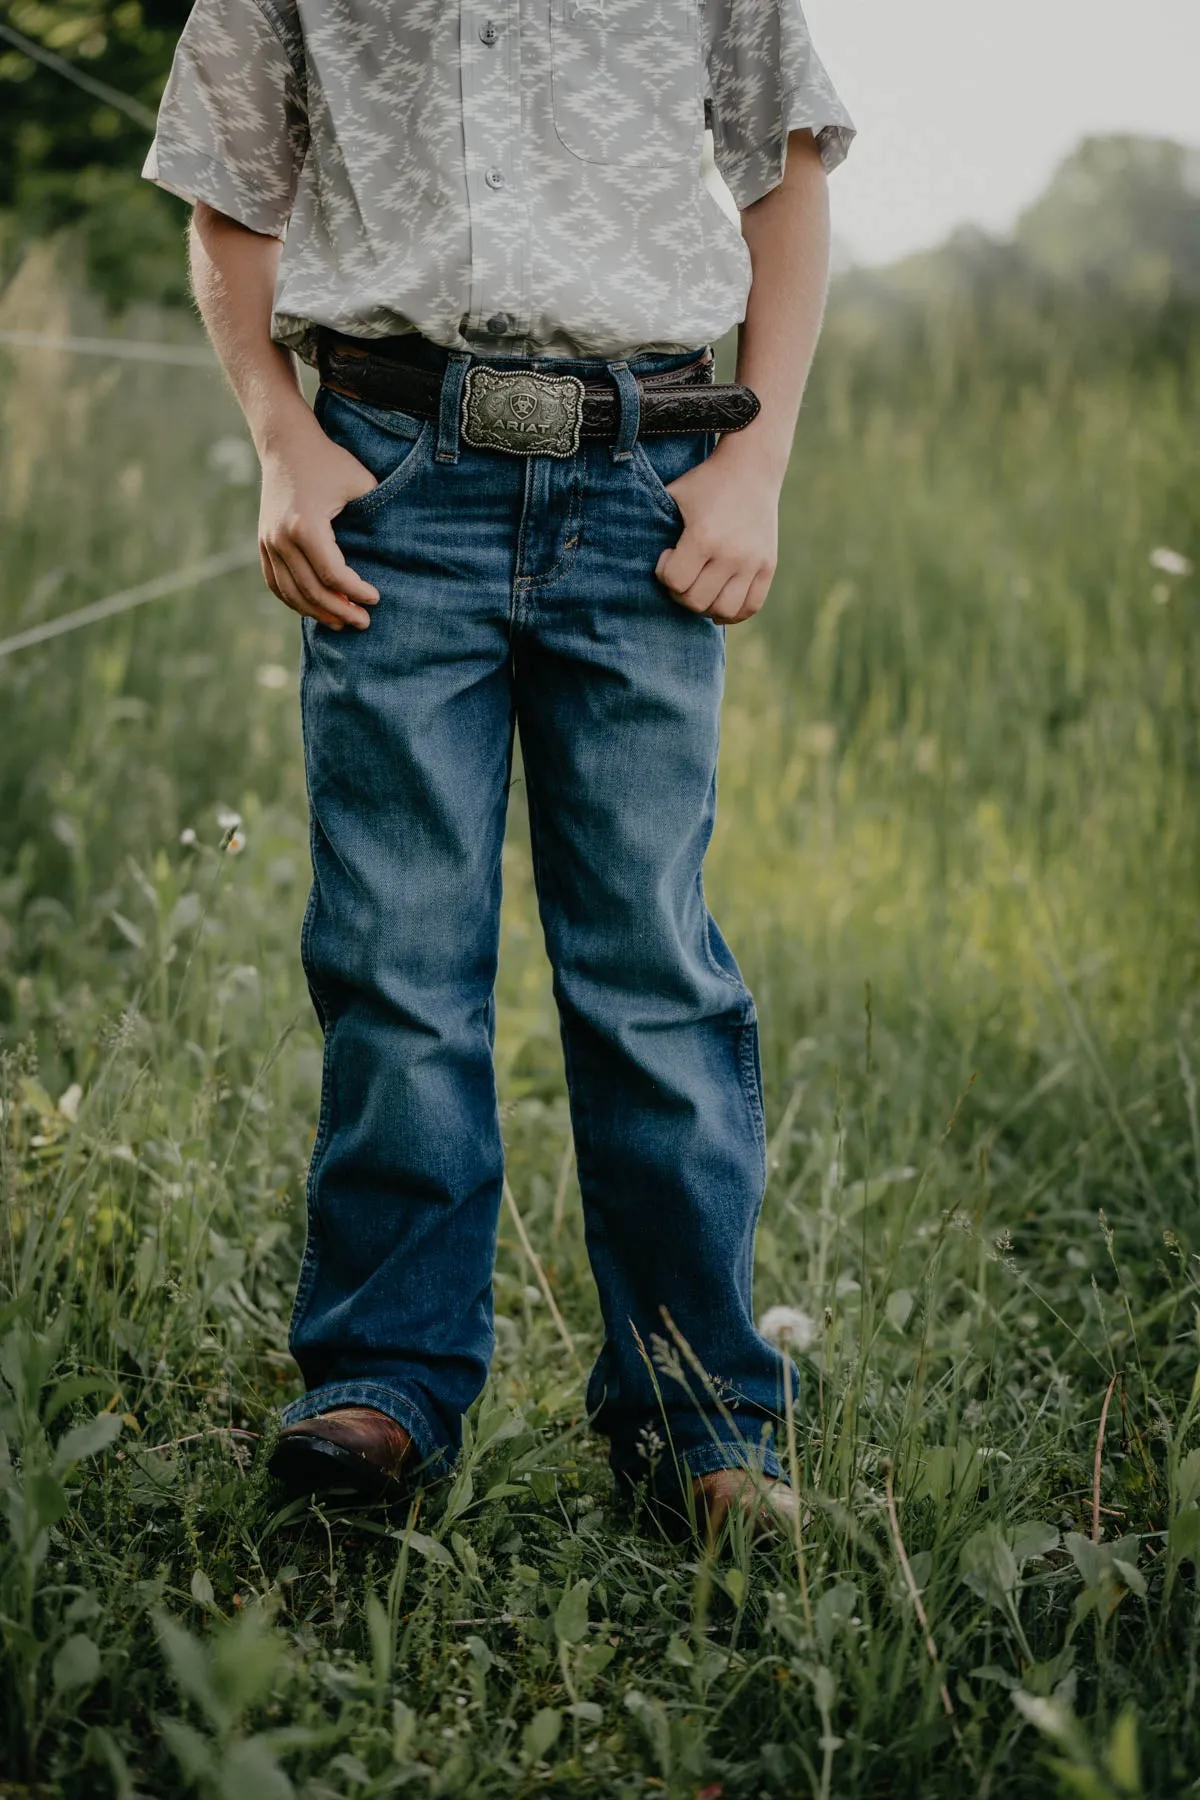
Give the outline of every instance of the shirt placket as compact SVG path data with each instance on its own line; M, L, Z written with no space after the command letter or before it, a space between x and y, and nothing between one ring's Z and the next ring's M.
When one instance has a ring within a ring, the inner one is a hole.
M460 0L460 31L465 162L470 222L470 276L467 333L489 341L527 335L531 318L529 220L521 141L520 20L521 0Z

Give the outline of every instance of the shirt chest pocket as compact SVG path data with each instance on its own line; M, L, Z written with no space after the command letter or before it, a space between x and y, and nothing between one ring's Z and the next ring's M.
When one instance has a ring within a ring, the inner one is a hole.
M558 138L570 153L587 163L610 164L632 161L656 166L698 151L703 116L698 0L551 0L551 76L553 123Z

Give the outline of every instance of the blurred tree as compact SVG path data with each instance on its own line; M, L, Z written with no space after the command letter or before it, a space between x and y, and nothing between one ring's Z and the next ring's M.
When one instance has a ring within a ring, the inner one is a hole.
M1060 166L1046 192L1019 218L1014 242L1032 263L1057 279L1143 301L1162 302L1181 294L1200 299L1200 151L1169 140L1124 136L1086 139Z
M190 10L190 0L15 0L0 7L0 23L88 77L128 97L142 120L75 84L69 77L0 35L0 280L9 278L29 241L69 225L77 225L91 278L114 307L136 297L181 301L185 295L185 273L179 252L180 204L138 176L152 130L144 115L154 114L178 36Z
M967 403L982 369L1002 370L1013 386L1040 382L1049 366L1065 377L1110 366L1178 365L1200 352L1200 153L1168 140L1113 136L1085 140L1063 161L1043 195L1020 218L1010 239L998 239L975 227L960 228L944 244L882 268L850 269L835 279L820 362L853 391L887 391L904 402L935 389L949 408Z

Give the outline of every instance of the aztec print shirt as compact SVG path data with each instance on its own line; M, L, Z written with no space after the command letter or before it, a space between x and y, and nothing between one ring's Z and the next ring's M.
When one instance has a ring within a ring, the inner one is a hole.
M201 200L253 230L283 238L271 335L313 363L316 323L368 338L417 330L446 347L531 356L617 356L692 349L722 335L743 317L751 277L748 247L702 174L705 121L711 124L714 163L741 209L779 183L789 129L811 128L827 170L844 159L855 129L810 41L799 0L197 0L178 43L142 174L189 200Z

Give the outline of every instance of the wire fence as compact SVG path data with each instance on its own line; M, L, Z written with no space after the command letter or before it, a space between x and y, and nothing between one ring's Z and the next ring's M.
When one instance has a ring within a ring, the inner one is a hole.
M65 351L77 354L98 355L163 364L215 369L219 366L213 353L202 346L170 345L150 340L79 336L63 336L16 329L2 329L0 333L0 344L16 347Z
M0 661L19 651L70 633L84 626L119 615L150 602L252 566L260 566L259 548L256 544L237 546L91 603L59 617L31 627L0 641Z

